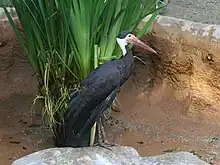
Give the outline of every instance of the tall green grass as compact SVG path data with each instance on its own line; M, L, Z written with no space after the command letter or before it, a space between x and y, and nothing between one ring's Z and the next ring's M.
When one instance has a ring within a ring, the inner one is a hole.
M52 129L57 123L62 121L62 115L67 109L69 99L69 95L71 91L77 90L80 83L97 65L113 58L117 58L122 54L119 48L116 44L116 38L120 31L127 30L134 32L143 18L152 13L152 19L149 20L137 36L141 37L149 28L157 15L163 6L157 9L155 8L156 4L156 0L12 0L11 3L15 8L20 22L22 26L23 30L19 31L6 8L4 7L5 12L16 34L20 44L24 51L24 53L33 69L37 74L39 81L39 93L36 99L41 99L44 104L43 114L46 121Z

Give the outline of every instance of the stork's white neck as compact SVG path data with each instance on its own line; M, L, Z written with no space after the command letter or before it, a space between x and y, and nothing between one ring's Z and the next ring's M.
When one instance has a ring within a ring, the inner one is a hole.
M127 41L124 39L117 38L117 40L116 38L117 42L119 45L122 51L124 57L126 55L127 51L126 49Z

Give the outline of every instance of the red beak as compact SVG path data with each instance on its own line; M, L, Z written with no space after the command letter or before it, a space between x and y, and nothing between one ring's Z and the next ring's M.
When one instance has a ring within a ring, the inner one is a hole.
M133 35L131 39L131 43L134 45L138 46L150 52L157 54L157 52L152 48L137 38Z

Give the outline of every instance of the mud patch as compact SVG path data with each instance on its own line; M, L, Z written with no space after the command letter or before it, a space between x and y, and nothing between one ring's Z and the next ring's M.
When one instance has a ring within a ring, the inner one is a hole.
M22 156L39 150L43 148L51 146L51 136L49 132L42 124L40 110L32 105L34 99L36 95L37 87L37 80L32 69L29 65L21 50L13 32L10 26L7 22L1 22L0 29L0 43L3 43L0 47L0 109L1 113L0 118L0 164L5 165L11 164L12 161ZM29 127L33 124L38 125L38 127Z

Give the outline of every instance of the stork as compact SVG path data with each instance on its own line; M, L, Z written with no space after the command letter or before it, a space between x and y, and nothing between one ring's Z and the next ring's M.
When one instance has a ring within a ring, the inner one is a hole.
M76 93L72 93L68 111L64 116L64 126L62 127L58 137L55 140L55 145L59 147L89 147L91 129L95 122L101 125L100 120L103 114L103 112L109 108L113 102L121 86L127 81L131 74L134 66L134 59L131 51L129 51L128 44L136 45L143 48L148 51L153 53L157 53L156 51L135 37L133 34L126 31L122 31L116 39L117 43L120 47L122 52L122 56L118 59L114 59L106 62L100 65L95 69L85 78L81 84L81 88ZM100 130L97 130L97 133L100 133Z

